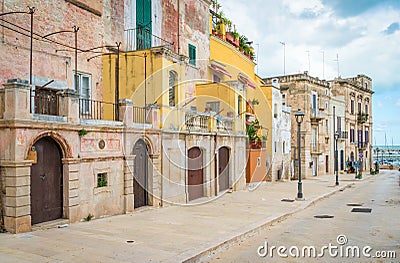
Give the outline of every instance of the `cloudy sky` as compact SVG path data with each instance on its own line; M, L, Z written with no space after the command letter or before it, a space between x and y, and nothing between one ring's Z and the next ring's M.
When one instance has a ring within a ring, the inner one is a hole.
M309 70L310 75L321 78L330 79L338 76L338 72L343 77L351 77L361 73L370 76L373 80L373 88L375 92L373 99L374 144L384 145L386 132L387 144L391 144L400 145L400 0L250 0L218 0L225 15L230 18L235 25L239 33L246 35L249 39L254 42L253 46L258 54L259 68L255 70L263 77L283 75L283 45L279 42L284 42L286 51L286 74L297 73ZM337 61L338 54L339 68Z

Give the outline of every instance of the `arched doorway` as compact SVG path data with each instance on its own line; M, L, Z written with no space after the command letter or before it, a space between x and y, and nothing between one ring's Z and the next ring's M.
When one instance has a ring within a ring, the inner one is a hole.
M230 177L229 170L230 170L229 163L229 159L230 155L229 150L227 147L221 147L218 151L218 166L219 186L219 191L223 191L229 189L229 181Z
M31 166L31 183L30 187L31 199L31 223L34 224L57 219L62 217L63 209L63 183L62 164L61 160L62 156L59 145L50 137L44 137L36 142L33 147L37 155L37 163Z
M148 153L146 143L141 139L136 142L133 151L133 155L135 156L134 167L134 208L136 208L148 205L148 193L147 189L148 185Z
M204 196L203 183L204 182L203 175L203 157L201 149L197 147L194 147L188 150L188 185L189 201L199 198Z

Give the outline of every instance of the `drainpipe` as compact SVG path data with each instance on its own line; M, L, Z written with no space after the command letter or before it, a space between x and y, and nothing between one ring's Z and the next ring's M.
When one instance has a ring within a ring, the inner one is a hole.
M189 200L188 199L188 188L187 181L188 173L187 168L188 168L187 164L188 160L187 143L187 135L188 134L184 133L184 148L186 157L185 162L185 194L186 202L187 204Z
M178 11L177 18L177 37L178 51L178 55L180 55L180 0L177 0L177 7L178 5L177 10Z

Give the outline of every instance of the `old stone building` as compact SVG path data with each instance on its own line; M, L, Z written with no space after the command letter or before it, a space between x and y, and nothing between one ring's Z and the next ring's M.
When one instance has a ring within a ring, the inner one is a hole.
M0 54L5 58L0 61L0 133L4 139L0 143L1 212L6 230L15 233L29 231L34 224L60 219L75 222L91 215L98 217L133 212L135 208L149 205L162 206L168 203L187 203L198 198L215 196L230 189L244 188L245 138L242 125L237 127L234 119L194 110L196 81L206 81L209 74L209 2L189 0L165 1L136 0L128 1L112 1L66 0L55 3L37 0L32 3L35 7L33 15L32 61L30 55L30 14L15 13L4 16ZM4 1L2 13L26 11L25 1ZM129 58L140 56L142 61L131 66Z
M366 171L373 167L372 140L372 128L373 124L372 115L372 96L374 92L372 90L372 79L365 75L360 74L355 77L345 78L336 78L330 82L332 86L332 93L334 97L342 96L346 105L345 114L344 129L349 132L343 155L346 163L346 170L354 169ZM361 164L358 168L357 161Z
M301 126L301 154L302 176L307 177L316 176L329 173L329 168L332 156L330 152L330 138L326 127L330 110L330 87L328 82L314 77L309 76L307 72L304 73L263 79L270 86L273 79L277 79L280 84L280 89L282 94L285 98L287 106L291 106L291 152L296 170L297 164L297 132L298 126L294 114L299 109L304 112L305 116Z

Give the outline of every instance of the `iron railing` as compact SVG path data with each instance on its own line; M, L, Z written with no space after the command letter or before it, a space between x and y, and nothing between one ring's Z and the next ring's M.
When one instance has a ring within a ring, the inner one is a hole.
M217 117L217 128L218 132L225 133L227 133L232 132L233 128L233 122L234 122L233 118L222 117L221 115L221 117Z
M34 113L37 114L48 115L59 116L59 96L57 95L57 91L48 89L40 89L36 90L33 97L34 99Z
M205 114L197 113L186 113L185 116L185 122L186 128L188 131L192 131L207 132L209 131L208 123L209 123L210 116Z
M152 47L166 46L168 48L172 50L174 44L157 36L152 34L150 28L146 27L137 27L139 28L125 30L125 51L132 51L148 49Z
M347 139L348 139L348 131L338 131L339 135L338 139L341 140L339 139L344 139L342 140Z
M115 103L99 101L95 100L80 98L79 101L79 107L80 117L81 119L102 120L109 120L114 121L115 119L116 105Z
M152 123L152 119L151 112L152 114L151 108L141 107L133 106L133 123L147 124L151 124Z

